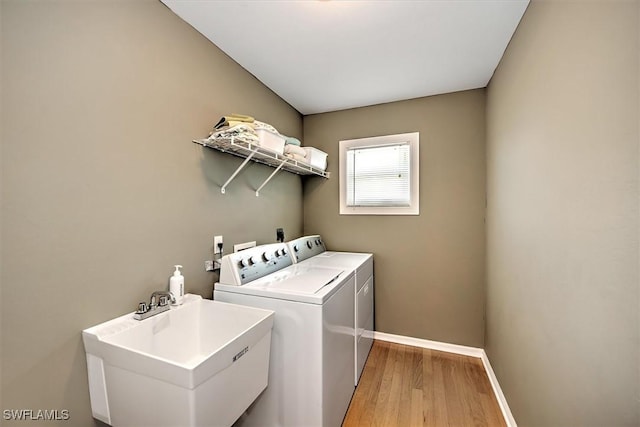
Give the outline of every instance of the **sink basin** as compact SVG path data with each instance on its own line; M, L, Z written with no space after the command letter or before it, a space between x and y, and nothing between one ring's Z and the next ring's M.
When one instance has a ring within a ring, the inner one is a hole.
M273 324L273 311L203 299L199 296L187 294L183 305L141 321L133 319L133 313L128 314L84 330L82 334L86 353L92 409L95 418L113 426L230 426L267 386L271 332Z

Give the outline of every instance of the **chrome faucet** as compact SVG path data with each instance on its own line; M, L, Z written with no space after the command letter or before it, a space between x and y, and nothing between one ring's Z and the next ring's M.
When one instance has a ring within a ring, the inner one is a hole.
M150 307L167 305L169 301L173 304L175 304L176 300L174 296L171 292L167 291L155 291L151 294L150 301ZM158 302L156 304L156 298Z
M139 303L138 308L134 315L134 319L139 320L143 320L147 318L171 309L169 303L175 304L176 300L172 293L168 291L154 291L151 295L149 305L144 302Z

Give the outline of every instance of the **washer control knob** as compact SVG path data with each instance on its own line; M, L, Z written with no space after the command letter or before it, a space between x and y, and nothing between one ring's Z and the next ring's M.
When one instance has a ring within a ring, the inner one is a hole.
M296 253L297 251L298 253L299 249L297 244L293 246L295 247L293 248Z
M262 255L263 260L266 262L268 262L272 257L272 255L270 253L266 252L265 251Z
M250 264L249 263L247 259L242 259L239 261L239 265L241 268L246 267Z
M249 262L253 265L257 264L259 261L258 257L256 256L252 256L249 258Z
M312 247L312 245L311 241L307 241L306 244L309 249L313 248Z
M281 251L283 256L287 254L288 252L286 248L283 248Z

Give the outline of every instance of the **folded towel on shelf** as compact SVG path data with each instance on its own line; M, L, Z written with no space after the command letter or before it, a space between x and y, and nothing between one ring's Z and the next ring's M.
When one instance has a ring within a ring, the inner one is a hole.
M285 144L288 145L301 146L301 143L297 138L293 137L285 137Z
M253 117L235 113L222 117L216 124L208 139L212 142L216 140L227 139L233 138L238 141L242 141L258 145L263 145L276 151L282 155L285 137L279 134L276 128L267 123L256 120ZM297 153L302 156L306 154L303 150Z
M225 123L227 124L224 126L218 127L221 128L227 126L229 127L233 127L238 125L243 124L253 129L254 129L254 123L250 123L241 121L233 120L229 120Z
M294 145L287 145L285 141L284 152L286 154L295 154L304 158L307 156L307 152L301 147Z
M240 123L254 123L255 119L253 117L234 113L230 115L224 116L218 121L214 127L216 129L222 128L224 126L234 126Z
M250 133L255 135L255 131L250 124L244 123L240 123L233 126L225 126L219 129L211 131L210 135L219 134L234 134L246 132L246 133Z
M234 120L242 121L251 123L255 121L255 120L256 119L251 116L236 113L232 113L231 116L232 116Z
M293 153L285 153L284 155L289 158L293 159L297 161L305 162L306 164L306 158L303 156Z
M245 123L241 123L232 127L224 127L216 131L215 130L209 135L208 139L212 141L218 139L229 138L233 137L238 138L247 142L254 143L258 143L259 139L254 130L249 124Z

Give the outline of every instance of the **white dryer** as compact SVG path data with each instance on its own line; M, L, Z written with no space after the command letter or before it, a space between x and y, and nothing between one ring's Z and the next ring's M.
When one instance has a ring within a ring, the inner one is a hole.
M373 255L369 253L360 253L327 251L323 241L320 235L312 235L298 238L287 243L294 262L301 266L311 266L335 268L354 272L355 276L354 315L354 352L354 384L357 385L373 343L374 309Z
M225 256L221 262L220 282L214 285L214 300L275 310L272 338L268 387L240 419L237 425L282 426L340 426L348 408L354 389L352 379L354 375L354 349L353 345L355 276L351 270L294 264L285 243L279 243L252 248Z

